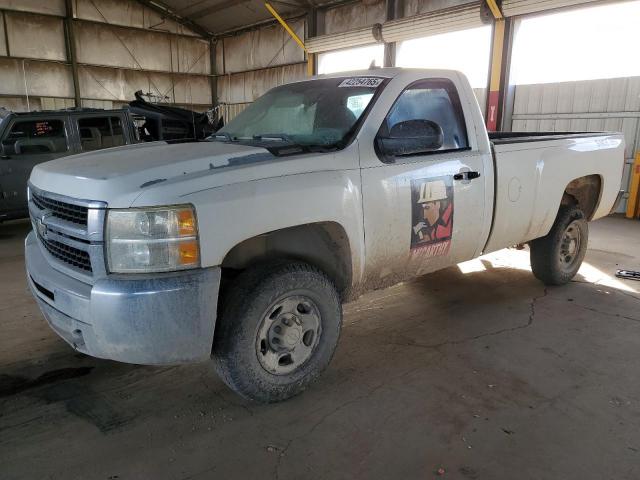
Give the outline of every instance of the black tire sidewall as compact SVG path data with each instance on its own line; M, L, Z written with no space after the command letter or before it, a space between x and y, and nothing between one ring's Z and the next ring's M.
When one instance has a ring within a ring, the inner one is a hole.
M586 254L588 242L588 224L584 214L578 207L561 207L555 222L548 235L530 242L530 254L532 270L536 277L548 285L560 285L568 283L577 273ZM565 270L560 263L560 250L563 236L568 226L575 221L580 231L580 246L572 270Z
M342 318L341 304L338 293L330 280L321 272L305 264L284 264L268 274L266 266L259 272L250 272L245 278L239 279L238 291L231 295L215 333L213 357L216 367L221 376L230 387L245 397L262 402L279 401L298 394L322 372L330 362L339 338ZM275 375L264 369L257 356L257 337L260 326L269 307L284 297L298 295L306 296L314 302L320 313L321 331L318 343L311 356L305 363L289 374Z

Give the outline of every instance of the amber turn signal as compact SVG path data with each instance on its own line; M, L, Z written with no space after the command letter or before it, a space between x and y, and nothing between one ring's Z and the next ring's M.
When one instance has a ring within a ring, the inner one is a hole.
M191 209L185 209L177 211L178 221L178 231L180 236L195 236L197 233L196 222L193 210Z
M184 266L191 265L198 265L199 261L199 253L198 242L195 240L188 241L183 241L178 244L179 254L179 264Z

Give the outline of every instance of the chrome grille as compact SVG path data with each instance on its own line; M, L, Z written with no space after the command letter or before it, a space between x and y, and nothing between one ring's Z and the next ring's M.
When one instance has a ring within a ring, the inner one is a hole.
M38 239L48 252L54 257L72 266L90 273L92 272L91 260L88 252L76 248L54 240L46 239L38 235Z
M43 252L52 266L73 277L88 283L92 283L106 275L106 266L104 260L103 230L107 204L99 201L83 200L41 190L29 184L29 211L34 231Z
M73 204L45 197L33 191L31 193L31 198L34 204L41 210L46 210L50 212L51 216L80 225L87 225L88 208L83 206Z

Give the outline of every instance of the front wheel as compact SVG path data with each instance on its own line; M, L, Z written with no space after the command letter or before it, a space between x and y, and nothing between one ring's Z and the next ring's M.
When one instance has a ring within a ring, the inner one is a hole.
M243 272L232 287L216 327L213 351L213 361L219 375L230 388L246 398L265 403L285 400L303 391L328 366L336 347L341 327L342 313L340 297L333 283L324 273L307 264L294 262L259 266Z
M588 239L588 224L583 212L575 206L562 206L551 230L545 237L539 238L530 242L530 258L533 275L547 285L560 285L568 283L577 273L586 254Z

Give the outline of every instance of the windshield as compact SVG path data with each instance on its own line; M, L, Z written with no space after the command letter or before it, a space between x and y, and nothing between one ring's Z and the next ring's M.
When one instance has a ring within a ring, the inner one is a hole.
M267 141L272 140L289 142L304 146L326 146L338 144L346 140L384 80L380 77L353 77L351 78L334 78L299 82L274 88L258 99L214 135L227 137L230 141L255 140Z

